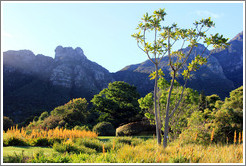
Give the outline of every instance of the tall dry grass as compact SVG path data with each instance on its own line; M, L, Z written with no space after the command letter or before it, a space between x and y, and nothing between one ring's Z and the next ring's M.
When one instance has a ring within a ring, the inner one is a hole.
M155 145L155 141L149 141L148 143L135 146L126 145L117 151L117 159L119 162L136 163L176 163L243 163L243 144L222 145L216 144L212 144L208 146L193 144L187 144L180 146L179 142L174 143L165 149L163 147Z
M79 138L83 138L87 137L88 138L97 138L98 135L95 133L91 131L87 131L83 130L84 131L72 129L73 130L71 130L60 128L61 129L57 128L48 130L38 129L34 129L29 132L24 129L25 128L18 129L18 126L15 126L5 132L4 133L4 137L12 137L26 139L40 138L59 139L70 139Z

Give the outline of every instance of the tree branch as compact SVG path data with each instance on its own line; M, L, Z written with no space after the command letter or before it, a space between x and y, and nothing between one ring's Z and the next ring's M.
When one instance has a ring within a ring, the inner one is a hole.
M169 116L169 118L171 118L178 107L181 101L182 101L184 90L186 87L186 83L187 85L188 78L186 78L185 83L183 86L182 93L181 92L180 98L178 102L175 106L175 107L172 111Z

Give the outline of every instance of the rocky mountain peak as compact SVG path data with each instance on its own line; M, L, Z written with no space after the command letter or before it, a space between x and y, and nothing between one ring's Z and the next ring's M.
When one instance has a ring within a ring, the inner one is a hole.
M71 47L66 47L58 46L57 48L56 46L55 53L55 61L60 61L64 62L71 61L80 61L87 60L87 58L84 54L83 50L79 47L78 47L74 49Z
M238 34L232 39L231 40L230 42L237 40L237 41L241 41L242 43L243 39L243 32L241 32Z
M29 50L23 50L15 51L12 50L4 52L4 56L3 61L5 64L10 64L17 65L20 61L25 63L29 63L33 61L35 58L35 56L33 52Z

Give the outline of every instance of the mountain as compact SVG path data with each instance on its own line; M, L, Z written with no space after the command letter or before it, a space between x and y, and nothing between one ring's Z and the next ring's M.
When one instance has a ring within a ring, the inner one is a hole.
M201 67L198 71L194 72L192 78L188 82L187 86L191 88L200 91L204 91L205 95L217 94L223 99L228 96L230 91L242 85L243 85L243 33L241 32L229 42L230 46L225 49L215 49L208 60L207 64ZM136 86L137 86L139 92L143 96L152 91L154 86L154 81L149 81L148 75L154 71L154 66L149 59L143 63L131 65L125 67L121 70L112 74L116 81L124 81ZM161 62L159 66L163 71L167 80L170 80L169 71L168 61L168 57L164 57ZM198 54L204 49L204 45L199 44L193 51L188 61L188 62L194 58L194 54L195 50ZM203 55L207 55L211 52L207 49ZM183 80L181 78L177 80L182 84ZM188 52L188 48L184 48L184 52Z
M34 55L30 50L10 51L3 52L3 94L4 100L3 107L5 116L9 116L17 122L23 121L26 118L31 115L38 115L42 112L46 111L50 111L56 107L65 103L74 98L83 97L89 100L97 93L99 93L103 88L107 87L108 83L114 81L108 70L99 65L98 64L87 59L81 48L75 48L58 46L55 50L55 57L54 59L50 57L42 55Z
M140 64L130 65L115 73L111 73L100 65L87 59L82 49L78 47L74 49L71 47L66 47L58 46L55 50L55 59L40 54L36 55L31 51L27 50L13 51L9 51L3 52L3 110L4 116L8 116L16 122L20 122L32 115L38 115L45 111L51 111L56 107L65 103L74 98L83 97L89 101L96 94L100 92L103 88L107 87L109 82L118 81L124 81L136 86L142 97L152 91L154 86L154 81L149 79L148 75L154 70L154 65L148 60ZM188 86L199 91L203 90L206 95L217 94L223 99L228 96L230 91L242 85L243 83L243 33L240 33L229 42L230 46L225 49L216 49L209 59L207 64L201 67L198 71L194 72L192 78L188 81ZM164 57L160 64L167 80L170 80L168 62L168 58ZM200 44L195 48L199 54L205 47ZM195 56L193 51L188 62ZM183 83L182 78L179 78L178 82ZM205 55L209 54L210 50L206 50ZM189 48L184 48L185 53Z
M226 77L234 83L235 88L237 88L243 85L243 32L242 32L237 35L231 40L229 41L230 45L227 49L222 49L224 50L217 49L213 54L213 55L219 62L221 66Z

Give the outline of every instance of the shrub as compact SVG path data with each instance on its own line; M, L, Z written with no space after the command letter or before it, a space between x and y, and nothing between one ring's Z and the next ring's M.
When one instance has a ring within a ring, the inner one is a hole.
M39 120L42 121L49 116L49 113L46 111L44 112L40 115Z
M56 151L62 153L68 152L69 153L77 153L75 154L83 153L87 153L89 154L96 153L96 150L95 149L91 149L81 145L79 146L73 145L75 144L68 142L64 142L66 143L54 143L53 148Z
M144 133L148 135L148 134L151 135L155 133L155 125L150 125L149 122L145 121L141 121L139 122L135 122L129 123L125 125L121 126L116 129L116 136L129 136L138 135L142 133Z
M76 145L81 146L81 145L87 147L91 149L95 149L98 152L103 152L103 144L104 146L105 151L107 151L111 149L112 147L112 146L111 142L104 143L97 139L92 139L84 138L82 139L77 139L76 141Z
M57 116L54 116L52 115L50 116L45 119L44 118L43 124L42 124L44 128L50 129L54 129L55 128L59 125L59 121L61 121L61 117Z
M181 156L174 157L169 159L169 162L172 163L188 163L191 161L189 159L181 155Z
M98 152L102 152L102 143L97 139L89 139L85 138L83 139L78 139L76 142L77 145L80 146L82 145L83 146L87 147L91 149L94 149Z
M89 127L84 125L85 126L78 126L78 125L73 128L76 130L81 130L84 131L82 130L89 131L90 130Z
M115 135L115 129L111 123L109 122L101 122L99 123L93 127L93 131L97 133L99 136L111 136Z
M8 137L3 139L3 146L28 146L28 144L29 143L25 142L25 140L21 138L15 137L11 136L13 137Z
M54 153L50 156L45 156L43 152L44 151L40 151L36 153L32 156L34 157L29 160L30 163L70 163L71 161L71 156L68 154L62 155Z
M24 155L24 150L21 150L23 151L19 154L18 155L15 151L13 156L8 155L6 161L3 162L6 163L26 163L28 161L28 157Z
M13 119L8 118L10 117L3 116L3 129L5 132L13 126L14 126L14 124L12 120Z
M35 138L37 139L32 139L30 140L30 144L33 146L52 146L53 143L51 141L50 142L48 138Z
M115 138L114 140L116 144L121 144L121 143L135 146L138 145L143 142L143 140L139 138L125 137L117 137L119 138Z

